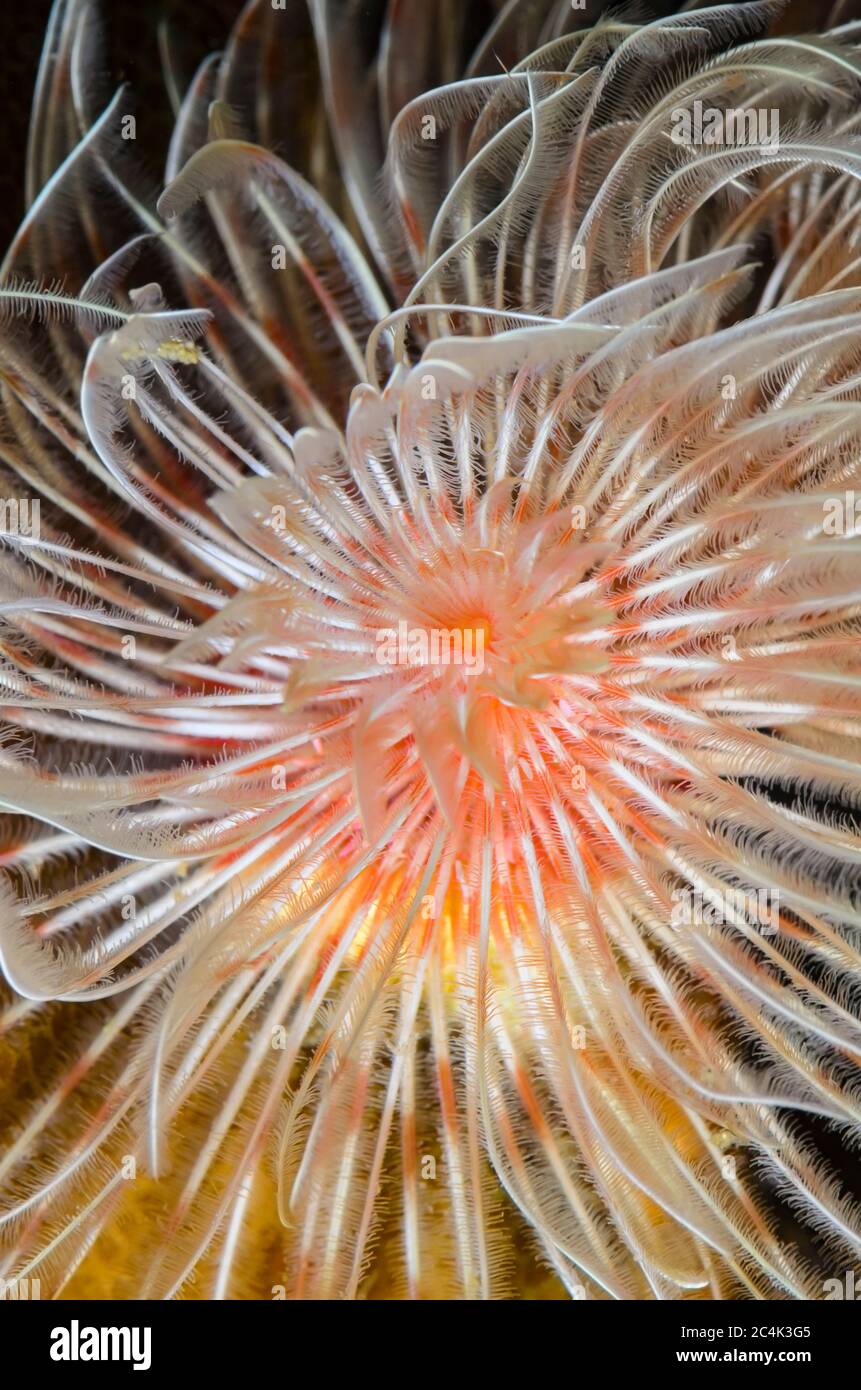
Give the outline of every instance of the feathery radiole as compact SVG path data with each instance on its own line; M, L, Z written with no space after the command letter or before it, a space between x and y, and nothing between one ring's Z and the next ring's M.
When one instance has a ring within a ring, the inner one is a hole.
M2 265L0 664L3 709L0 958L7 981L0 1277L40 1279L44 1295L107 1288L119 1297L495 1297L516 1288L524 1250L575 1298L822 1298L823 1280L858 1266L861 1216L834 1154L856 1148L859 1121L861 624L861 22L799 36L771 0L635 20L589 17L567 3L486 5L490 28L477 48L459 0L380 5L380 23L340 0L246 5L225 48L185 84L168 35L162 47L177 114L160 199L146 185L131 92L100 102L94 4L57 0L36 93L27 170L27 216Z

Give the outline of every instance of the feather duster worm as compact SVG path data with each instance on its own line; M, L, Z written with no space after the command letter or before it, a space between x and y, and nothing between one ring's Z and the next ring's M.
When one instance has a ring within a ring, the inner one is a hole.
M372 6L251 0L225 48L184 86L164 44L177 118L158 206L137 175L126 91L96 107L92 5L62 0L53 13L33 114L26 218L3 263L2 755L3 867L0 957L11 992L1 1026L11 1077L1 1169L4 1279L39 1278L44 1292L82 1291L100 1258L119 1297L494 1297L523 1284L524 1244L572 1297L817 1299L827 1277L858 1267L861 1219L847 1182L861 1106L861 840L861 565L861 24L845 22L816 37L781 31L774 2L717 6L651 21L588 17L566 3L502 3L477 47L454 0Z

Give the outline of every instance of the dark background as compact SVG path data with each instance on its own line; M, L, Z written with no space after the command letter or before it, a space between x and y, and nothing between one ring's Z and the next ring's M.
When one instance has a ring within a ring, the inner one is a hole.
M164 18L173 26L184 71L190 76L203 56L223 47L231 26L245 0L102 0L100 8L105 28L106 75L112 88L122 81L129 82L135 98L132 104L141 125L141 154L150 150L149 165L154 174L160 170L159 156L169 137L172 115L162 80L157 40L157 23ZM0 0L0 112L2 116L2 142L0 146L0 254L11 238L23 214L24 165L31 98L52 0ZM835 0L791 0L777 28L804 32L821 29L835 11ZM841 1140L815 1121L808 1126L822 1153L827 1153L856 1197L861 1195L861 1173L857 1157L844 1152ZM639 7L644 17L680 8L670 0L650 0ZM843 0L838 14L841 21L861 17L861 0ZM800 1241L805 1239L784 1209L781 1229ZM486 0L463 0L464 6L482 5ZM429 0L409 0L420 6ZM616 1L614 9L628 8Z
M152 170L158 170L158 146L167 140L172 118L162 82L156 35L157 23L164 18L173 26L186 72L190 75L203 55L222 48L233 21L243 6L243 0L102 0L100 8L106 33L106 71L113 87L120 81L130 82L134 95L134 108L144 121L148 148L156 147ZM0 248L6 247L23 214L24 163L30 106L51 0L0 0L0 110L3 124L0 151ZM824 26L836 0L790 0L782 27L814 29ZM679 7L668 0L653 0L640 6L644 14L669 13ZM861 15L861 0L843 0L841 18ZM466 7L477 0L463 0ZM411 0L422 5L428 0Z
M165 18L173 27L188 75L206 54L222 48L234 20L243 7L243 0L101 0L99 7L106 38L106 70L112 89L122 81L130 83L135 98L132 107L145 123L147 139L164 142L170 133L171 111L163 85L157 39L157 23ZM52 0L0 0L0 112L2 116L2 142L0 146L0 247L6 247L22 217L26 143L32 95Z

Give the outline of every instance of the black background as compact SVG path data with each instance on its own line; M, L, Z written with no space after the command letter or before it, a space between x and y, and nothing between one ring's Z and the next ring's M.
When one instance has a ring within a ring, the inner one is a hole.
M156 37L157 23L164 18L173 26L186 72L190 73L205 54L222 48L232 23L243 7L243 0L103 0L99 7L106 33L106 65L111 87L124 80L130 83L136 99L133 107L145 122L146 146L152 150L151 170L158 172L160 148L168 138L172 116L163 86ZM0 229L0 248L7 245L23 214L24 161L32 92L52 0L0 0ZM835 0L791 0L781 27L800 29L821 27L834 8ZM640 6L645 17L679 8L666 0L655 0ZM843 0L841 19L861 16L861 0ZM470 9L482 7L482 0L462 0ZM427 0L410 0L423 5Z

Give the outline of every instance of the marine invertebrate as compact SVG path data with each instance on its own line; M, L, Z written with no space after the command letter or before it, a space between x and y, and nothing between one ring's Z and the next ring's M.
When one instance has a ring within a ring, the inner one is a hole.
M162 1297L280 1290L298 1299L371 1293L381 1263L404 1294L485 1297L507 1289L514 1255L499 1213L514 1210L564 1288L586 1297L818 1297L823 1273L856 1264L861 1224L826 1147L858 1133L859 554L853 490L859 481L859 53L855 23L808 38L768 32L779 4L724 5L652 21L587 20L569 5L505 5L471 56L456 4L381 7L381 33L332 0L282 10L251 0L222 58L205 62L180 101L158 213L135 182L125 93L91 110L91 6L71 0L56 9L34 116L28 216L4 263L3 464L9 498L39 504L38 523L8 528L2 562L3 805L9 808L0 956L10 986L9 1037L53 1026L47 1077L3 1156L5 1276L38 1277L60 1292L134 1207L134 1264L120 1290ZM273 81L279 63L304 62L314 39L320 84ZM777 1221L781 1201L798 1216L790 1237ZM445 45L420 42L422 25L439 24ZM261 1274L260 1230L273 1249Z

